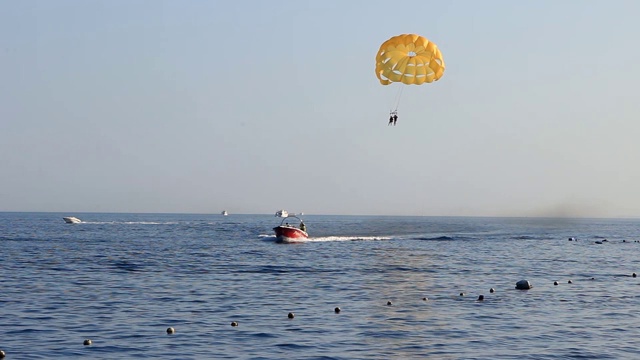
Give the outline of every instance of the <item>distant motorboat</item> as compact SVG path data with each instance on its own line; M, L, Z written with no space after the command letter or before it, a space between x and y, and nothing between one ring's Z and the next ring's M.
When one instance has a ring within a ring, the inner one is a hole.
M285 210L278 210L275 214L276 218L277 217L285 218L289 216L289 213Z
M83 222L79 219L75 217L63 217L63 219L65 222L66 223L80 223Z
M221 215L226 216L228 216L228 212L225 210L224 209L221 213Z

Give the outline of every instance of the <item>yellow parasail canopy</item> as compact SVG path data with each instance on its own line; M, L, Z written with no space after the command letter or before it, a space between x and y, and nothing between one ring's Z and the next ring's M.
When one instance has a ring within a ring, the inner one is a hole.
M408 85L412 84L419 85L439 80L443 75L445 68L445 64L441 52L435 44L422 36L414 34L403 34L390 38L381 45L376 57L376 75L382 85L388 85L395 82L401 82Z

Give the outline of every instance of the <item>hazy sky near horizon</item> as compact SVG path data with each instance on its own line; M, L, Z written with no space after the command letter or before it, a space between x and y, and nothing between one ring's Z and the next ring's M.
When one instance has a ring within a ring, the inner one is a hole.
M640 110L637 86L640 79L639 1L401 1L189 1L31 0L0 3L0 211L121 212L272 213L279 209L314 214L640 217ZM440 82L404 88L400 105L398 127L387 127L387 117L400 87L379 85L374 72L376 51L382 42L401 33L419 33L439 45L448 66Z

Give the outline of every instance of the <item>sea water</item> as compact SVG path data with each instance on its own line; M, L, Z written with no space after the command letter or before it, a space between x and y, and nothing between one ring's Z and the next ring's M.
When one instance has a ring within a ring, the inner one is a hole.
M413 359L640 359L637 340L640 336L640 279L632 276L640 271L640 221L619 219L546 219L435 217L304 216L311 239L302 244L277 244L271 230L282 220L269 215L113 214L0 213L0 347L9 359ZM515 282L526 279L534 286L529 290L515 290ZM65 224L61 216L77 216L85 222L78 224ZM166 334L167 327L174 327L175 334ZM92 339L92 345L83 346L84 339Z

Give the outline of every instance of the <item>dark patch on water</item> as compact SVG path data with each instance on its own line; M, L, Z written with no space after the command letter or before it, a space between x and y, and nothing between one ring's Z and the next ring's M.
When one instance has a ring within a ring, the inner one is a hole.
M520 236L516 236L512 237L512 239L517 240L530 240L535 239L537 238L532 236L526 235L518 235Z
M251 335L258 338L276 338L279 336L270 333L266 333L262 332L260 333L256 333Z
M292 349L299 350L308 349L312 348L312 346L296 344L294 343L283 343L281 344L276 344L275 346L282 348Z
M142 265L131 262L125 261L116 261L111 264L116 268L116 269L129 272L135 272L142 271L143 267Z
M451 241L456 240L456 238L448 236L438 236L436 237L419 237L413 238L414 240L433 241Z

